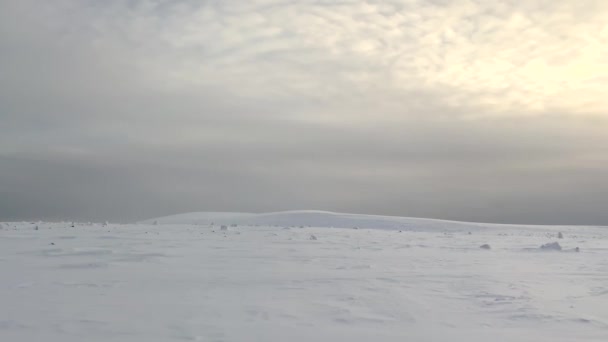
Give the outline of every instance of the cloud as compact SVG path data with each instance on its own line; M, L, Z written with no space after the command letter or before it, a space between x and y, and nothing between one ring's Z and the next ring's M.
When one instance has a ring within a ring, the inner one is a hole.
M60 0L47 2L25 0L0 2L0 169L0 218L67 217L105 220L109 216L129 220L193 210L228 210L257 211L310 208L475 220L548 223L607 223L608 218L597 204L608 199L608 191L601 175L607 172L608 143L605 88L608 71L607 5L597 1L343 1L172 1L150 0L114 2Z
M478 107L480 116L504 113L544 114L556 111L601 115L606 105L602 86L592 80L608 76L608 65L605 58L608 48L608 30L604 19L608 13L608 6L600 2L588 0L579 2L565 1L512 1L490 2L458 1L327 1L323 2L253 1L246 4L232 2L148 1L101 3L65 1L47 4L34 3L21 13L36 22L34 39L39 39L41 29L49 36L43 47L53 49L64 60L84 58L94 63L92 72L129 73L134 80L163 91L179 91L196 87L222 87L253 98L280 97L327 101L337 98L349 100L368 94L386 101L398 101L399 95L422 91L433 93L438 100L452 107Z
M322 101L338 98L349 100L371 93L374 99L395 100L403 94L422 91L434 93L440 101L451 107L477 107L484 116L519 111L523 114L544 114L556 111L575 112L579 114L602 114L606 105L601 86L589 81L608 76L608 66L604 57L608 48L608 37L604 18L608 15L608 6L596 1L521 2L517 1L487 2L459 1L444 2L422 1L385 1L277 2L261 1L244 3L208 2L199 6L181 2L171 6L163 3L141 2L129 11L123 8L105 12L105 16L118 17L109 30L104 16L98 17L110 38L100 37L100 46L104 48L121 40L134 50L146 74L165 87L222 86L256 98L271 96L305 98Z

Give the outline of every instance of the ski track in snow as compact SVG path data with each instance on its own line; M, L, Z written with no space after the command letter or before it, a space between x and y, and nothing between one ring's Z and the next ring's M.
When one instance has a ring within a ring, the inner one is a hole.
M50 223L3 223L0 232L0 341L388 341L608 341L608 229L603 227L561 227L476 225L477 229L447 222L435 230L396 230L308 227L239 226L221 230L219 224L147 224L117 225ZM563 250L540 250L541 245L558 240ZM557 239L558 232L565 234L563 239ZM489 243L491 250L479 248Z

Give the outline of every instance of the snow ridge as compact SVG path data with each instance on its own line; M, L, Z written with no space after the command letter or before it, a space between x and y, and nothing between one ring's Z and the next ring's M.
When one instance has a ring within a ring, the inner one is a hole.
M145 224L155 223L164 224L209 225L213 224L220 225L273 226L296 227L317 227L387 229L398 230L420 230L473 229L478 229L481 225L477 223L462 222L420 218L342 213L316 210L294 210L289 211L262 213L196 212L175 215L151 219L139 222Z

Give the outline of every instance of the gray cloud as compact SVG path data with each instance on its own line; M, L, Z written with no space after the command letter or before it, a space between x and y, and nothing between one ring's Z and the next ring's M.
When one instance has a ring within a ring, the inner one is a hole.
M608 217L602 205L608 198L608 186L603 178L608 171L606 97L601 95L608 69L601 58L608 53L608 30L603 22L608 6L598 1L519 2L429 1L254 1L230 3L215 1L69 1L43 2L29 0L0 2L0 220L34 219L131 220L194 210L266 211L303 208L500 222L608 224Z

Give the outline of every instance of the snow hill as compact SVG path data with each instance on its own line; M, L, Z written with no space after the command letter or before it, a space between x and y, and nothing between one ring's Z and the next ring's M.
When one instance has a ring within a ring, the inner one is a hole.
M174 224L197 225L232 225L298 227L323 227L346 228L381 229L420 231L473 230L493 225L487 224L420 218L340 213L326 211L308 210L296 210L290 211L263 213L201 212L195 212L156 218L140 222L144 224Z

